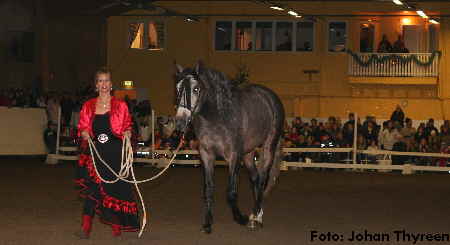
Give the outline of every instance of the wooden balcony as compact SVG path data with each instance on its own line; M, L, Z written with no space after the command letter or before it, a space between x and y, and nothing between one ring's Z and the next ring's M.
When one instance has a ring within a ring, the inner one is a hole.
M437 83L439 72L439 62L440 52L426 53L354 53L349 50L349 64L348 68L349 82L352 83L378 84L415 85L433 85Z

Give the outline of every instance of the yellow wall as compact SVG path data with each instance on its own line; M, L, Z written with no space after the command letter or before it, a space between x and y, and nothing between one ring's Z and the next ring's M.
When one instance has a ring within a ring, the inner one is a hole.
M169 17L153 17L115 16L108 19L108 64L114 71L113 79L117 87L122 80L134 80L136 88L149 88L152 102L159 114L173 114L174 81L172 77L174 73L173 63L174 59L183 66L193 66L198 59L204 60L206 64L226 73L230 76L235 74L237 64L244 63L250 68L250 80L270 87L280 96L285 106L287 116L326 117L333 115L345 118L348 111L355 111L362 115L372 114L379 118L388 118L397 104L407 105L404 109L407 116L420 120L432 117L436 119L449 119L450 102L445 99L450 99L450 69L445 69L449 65L446 52L450 47L450 21L445 18L441 19L440 34L440 48L443 54L441 61L441 74L437 85L398 85L356 84L350 83L347 75L348 55L344 53L328 53L327 48L327 20L345 20L348 25L348 37L347 48L355 51L359 51L359 26L361 21L367 21L368 17L320 17L315 24L315 38L314 51L310 53L280 52L259 53L255 52L224 52L214 50L213 45L214 24L216 20L293 20L289 17L214 17L204 18L198 23L186 23L181 18ZM128 22L140 18L165 19L167 30L165 51L154 52L143 50L133 50L126 47ZM187 13L233 13L241 15L250 14L275 14L263 6L248 2L204 2L170 1L165 6ZM313 14L368 14L367 9L373 9L380 12L387 13L398 11L397 7L383 3L356 3L346 4L340 3L322 2L303 4L288 3L292 6ZM374 44L378 44L382 34L386 33L393 43L401 31L401 17L374 17L377 35ZM427 37L425 31L420 45L424 51L427 47ZM412 17L412 24L422 25L427 30L423 20ZM318 70L319 74L306 75L303 70ZM429 5L430 9L440 9L435 5ZM144 14L149 12L132 12L132 14Z

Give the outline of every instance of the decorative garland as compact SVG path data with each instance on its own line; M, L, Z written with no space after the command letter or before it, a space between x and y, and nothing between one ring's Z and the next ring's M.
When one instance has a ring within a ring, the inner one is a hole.
M374 63L378 63L378 64L387 62L388 61L401 62L399 63L404 64L409 63L413 61L418 65L423 66L430 66L433 62L436 57L440 57L441 55L441 51L433 51L427 62L423 62L419 60L417 55L415 54L410 54L406 56L401 56L397 54L385 55L381 56L377 54L371 54L368 60L367 61L363 61L359 55L355 53L353 53L350 49L346 52L349 53L357 63L361 66L367 67L368 66Z

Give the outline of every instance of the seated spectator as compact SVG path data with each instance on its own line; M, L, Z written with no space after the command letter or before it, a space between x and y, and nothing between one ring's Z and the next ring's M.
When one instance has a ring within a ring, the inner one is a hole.
M388 53L392 51L392 46L390 42L388 41L387 36L386 34L383 34L382 39L379 44L377 50L378 53Z
M432 118L430 118L427 123L425 129L425 134L428 138L429 135L430 137L431 131L435 131L437 135L438 131L438 130L434 125L434 119Z
M398 122L401 126L402 128L404 125L404 120L405 116L403 111L399 104L398 106L397 104L396 108L392 114L390 119L395 125L395 122Z
M392 49L392 52L395 53L409 53L409 51L406 47L404 42L403 37L402 35L398 35L398 39L394 42Z
M378 146L376 142L376 140L368 140L368 143L367 150L371 151L375 151L379 150ZM368 159L370 163L377 163L377 154L367 154L367 159Z

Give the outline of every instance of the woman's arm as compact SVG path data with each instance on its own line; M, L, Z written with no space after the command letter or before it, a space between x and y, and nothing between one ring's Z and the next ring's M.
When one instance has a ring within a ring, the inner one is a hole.
M89 103L84 103L80 112L79 120L78 125L78 137L83 137L83 139L87 140L88 136L89 138L90 120L90 109L88 105L87 104Z

